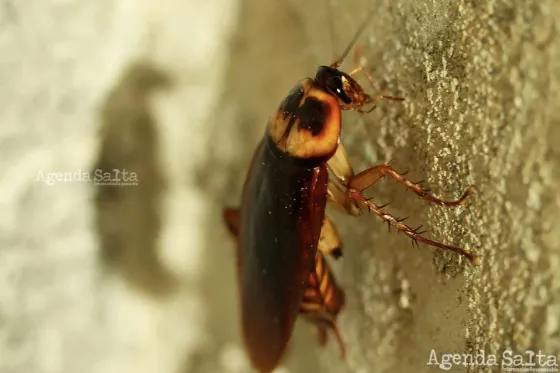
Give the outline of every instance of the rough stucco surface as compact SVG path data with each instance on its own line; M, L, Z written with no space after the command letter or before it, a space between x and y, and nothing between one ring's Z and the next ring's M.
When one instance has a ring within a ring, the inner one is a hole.
M475 269L453 256L422 246L417 249L374 217L354 218L332 213L345 241L345 258L333 265L349 301L339 320L348 356L341 362L334 342L320 351L304 321L298 324L281 372L434 372L440 369L426 364L432 349L444 353L484 350L487 354L532 349L560 356L560 108L560 4L554 0L518 2L496 1L374 1L332 2L331 20L324 1L295 2L242 0L238 15L234 2L163 0L159 2L122 0L110 4L98 1L25 3L8 0L0 5L1 121L0 224L0 372L248 372L241 344L232 241L220 222L222 205L237 203L247 164L269 116L294 83L328 62L343 49L369 8L376 10L360 41L364 46L363 62L389 94L406 96L405 103L384 103L372 114L343 113L343 142L348 148L355 170L389 161L442 196L455 197L471 183L479 189L464 208L448 209L429 205L390 180L383 181L368 193L379 203L392 202L389 211L428 228L430 237L477 251L483 264ZM135 170L141 177L137 189L96 188L86 183L66 183L49 186L36 181L38 171L89 171L99 167ZM229 68L223 71L228 48L231 52ZM469 372L466 367L455 367L454 372ZM351 57L343 67L352 70Z
M234 141L244 141L236 167L245 166L267 120L282 97L297 80L313 74L317 65L329 63L336 52L340 53L370 6L376 10L363 38L365 63L375 78L385 83L387 93L406 96L405 104L385 103L367 117L345 112L342 142L348 146L355 170L391 160L400 171L410 170L412 180L424 179L434 193L455 198L471 183L479 190L464 208L446 209L423 202L392 181L383 181L368 193L379 203L392 202L388 210L427 227L431 237L476 251L482 257L482 266L474 269L454 256L423 246L415 250L403 236L387 230L375 217L351 218L333 213L345 240L345 258L335 266L348 295L349 304L339 320L348 346L347 361L341 362L334 342L323 352L317 352L317 372L432 372L440 369L426 364L433 348L438 354L483 351L500 355L505 348L521 353L528 349L560 355L560 222L560 194L557 187L560 176L560 109L560 49L559 35L560 3L553 1L526 2L410 1L333 2L335 51L331 47L325 2L285 5L245 0L239 33L234 45L227 98L238 108ZM315 344L303 322L286 363L293 372L313 370L309 355ZM235 174L239 169L228 166L239 187L244 175ZM460 365L452 371L470 371ZM344 67L352 70L351 58Z

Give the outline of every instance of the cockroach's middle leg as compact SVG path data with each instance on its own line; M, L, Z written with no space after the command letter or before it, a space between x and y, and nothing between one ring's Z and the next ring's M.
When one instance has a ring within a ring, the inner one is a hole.
M396 171L389 164L378 165L365 170L355 175L349 162L346 151L341 144L335 154L328 162L328 167L341 184L350 189L354 189L361 192L377 183L383 176L388 176L415 193L422 198L434 203L444 206L455 206L462 205L468 196L472 195L475 189L472 185L467 188L459 199L455 200L445 200L437 197L429 193L429 191L421 187L419 183L412 182Z
M366 189L372 186L384 176L389 176L422 198L434 203L444 206L455 206L462 205L468 196L474 192L474 186L470 186L465 190L460 198L456 200L445 200L429 194L427 190L422 188L418 183L414 183L407 179L397 172L389 165L384 164L382 165L378 165L365 170L354 176L350 181L348 187L362 192Z
M323 224L321 229L319 241L318 246L318 250L324 254L333 256L336 260L342 256L342 241L334 223L330 219L328 216L325 216Z
M383 209L384 206L379 206L364 196L363 191L376 183L381 178L387 174L423 198L445 206L453 206L460 205L473 191L473 187L469 187L457 201L446 201L429 194L417 184L410 182L387 165L373 167L355 175L349 162L345 164L343 160L347 160L346 151L339 145L342 155L335 155L328 162L329 169L342 185L341 188L330 180L328 186L328 200L330 204L355 216L359 214L362 207L378 216L390 226L393 226L410 238L413 243L421 242L431 246L454 252L466 257L474 264L478 264L478 257L472 253L463 249L431 240L422 236L424 232L420 231L421 226L417 228L413 228L405 224L404 219L396 218Z

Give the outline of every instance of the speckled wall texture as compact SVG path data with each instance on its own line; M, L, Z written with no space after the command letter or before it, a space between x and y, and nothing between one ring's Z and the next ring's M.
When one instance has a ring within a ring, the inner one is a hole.
M530 349L558 356L560 352L560 151L560 3L556 1L386 1L332 2L331 23L323 1L292 5L245 0L241 24L233 55L229 90L240 108L239 122L257 138L278 100L298 79L313 74L317 65L329 63L335 52L340 53L370 6L376 10L362 40L365 61L373 76L385 83L387 93L406 96L405 103L386 103L365 118L355 113L344 113L342 142L348 146L356 170L391 159L397 168L417 179L426 179L431 190L444 196L458 197L463 188L474 183L478 191L464 208L444 208L427 204L392 181L385 181L368 193L379 203L392 202L388 210L428 227L432 237L477 251L483 264L476 269L452 256L422 246L417 250L401 235L390 232L375 217L352 218L336 214L345 240L345 259L335 268L348 293L349 305L341 317L342 332L348 344L347 361L339 362L335 343L318 356L318 372L436 372L439 368L427 365L432 348L439 354L483 351L487 354L501 354L506 348L518 353ZM294 344L290 364L295 372L314 370L299 364L309 350L306 327ZM499 371L499 367L469 369L460 365L452 371ZM329 22L335 33L334 52L329 34ZM242 156L241 165L249 159L249 149Z

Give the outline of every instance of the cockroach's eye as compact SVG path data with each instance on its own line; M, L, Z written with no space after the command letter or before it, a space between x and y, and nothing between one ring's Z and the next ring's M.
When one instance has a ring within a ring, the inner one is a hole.
M326 85L329 91L333 94L337 96L340 100L346 104L350 104L352 102L351 98L348 97L345 92L343 86L342 78L340 77L331 77L326 81Z

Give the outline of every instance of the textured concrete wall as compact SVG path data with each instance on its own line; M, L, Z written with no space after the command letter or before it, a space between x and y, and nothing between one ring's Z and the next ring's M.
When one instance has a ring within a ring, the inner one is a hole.
M465 186L476 184L478 191L464 208L446 209L426 203L388 179L368 193L379 203L392 202L389 210L398 216L411 216L413 222L429 228L428 236L476 251L482 258L482 267L474 269L452 256L421 245L418 251L401 234L389 233L376 217L353 218L335 214L345 240L345 259L335 265L350 302L341 317L342 332L348 344L348 360L340 363L335 343L317 355L317 370L327 372L432 372L440 369L426 364L433 348L440 354L484 350L487 354L509 349L519 353L529 349L560 355L560 267L559 182L560 100L560 8L558 2L460 1L365 1L332 3L335 51L329 39L329 20L324 1L287 5L246 0L232 61L228 96L240 107L235 132L243 131L243 143L254 144L262 133L264 123L279 100L298 79L313 74L317 65L329 63L334 53L342 51L370 6L376 10L362 40L366 64L375 78L386 83L387 93L406 96L405 104L385 103L367 117L345 112L342 141L349 147L354 167L358 170L392 159L398 170L409 170L412 180L426 179L430 190L443 196L458 197ZM301 334L296 337L288 363L294 372L309 371L309 350L315 345L303 323ZM239 163L245 165L250 155L249 144ZM470 371L461 365L453 371ZM245 130L253 136L248 142ZM344 67L353 69L350 60Z
M243 0L238 10L234 2L164 0L159 2L122 0L115 2L4 2L0 7L0 120L1 124L0 221L0 372L248 372L240 341L232 241L221 225L221 206L237 203L247 164L268 118L290 87L341 51L370 7L376 10L361 40L367 67L391 94L406 96L405 103L384 103L369 116L344 112L343 140L356 170L393 159L395 166L443 196L455 197L470 183L479 189L464 208L445 209L427 204L392 181L384 181L369 192L377 203L392 202L388 210L428 228L430 236L480 253L483 266L474 269L452 256L421 245L417 250L402 236L388 230L374 217L353 218L333 213L345 242L345 259L333 264L349 301L339 320L349 356L341 362L334 342L320 351L304 322L299 323L282 370L292 372L432 372L440 369L426 365L431 349L444 353L484 349L489 354L508 348L522 353L527 348L560 355L560 150L560 5L553 0L519 2L493 1L372 1L332 2L331 19L325 1L294 2ZM125 168L139 173L138 187L95 187L89 183L69 182L49 186L36 180L38 172L87 170Z
M205 152L207 122L221 90L228 39L236 20L236 2L227 1L87 1L16 1L0 3L0 197L0 371L8 373L55 372L171 372L192 371L193 358L208 338L203 326L205 313L197 284L200 274L201 231L207 211L204 199L194 186L195 163ZM92 183L71 180L50 185L37 180L38 172L88 172L97 169L137 172L138 186L95 187Z

